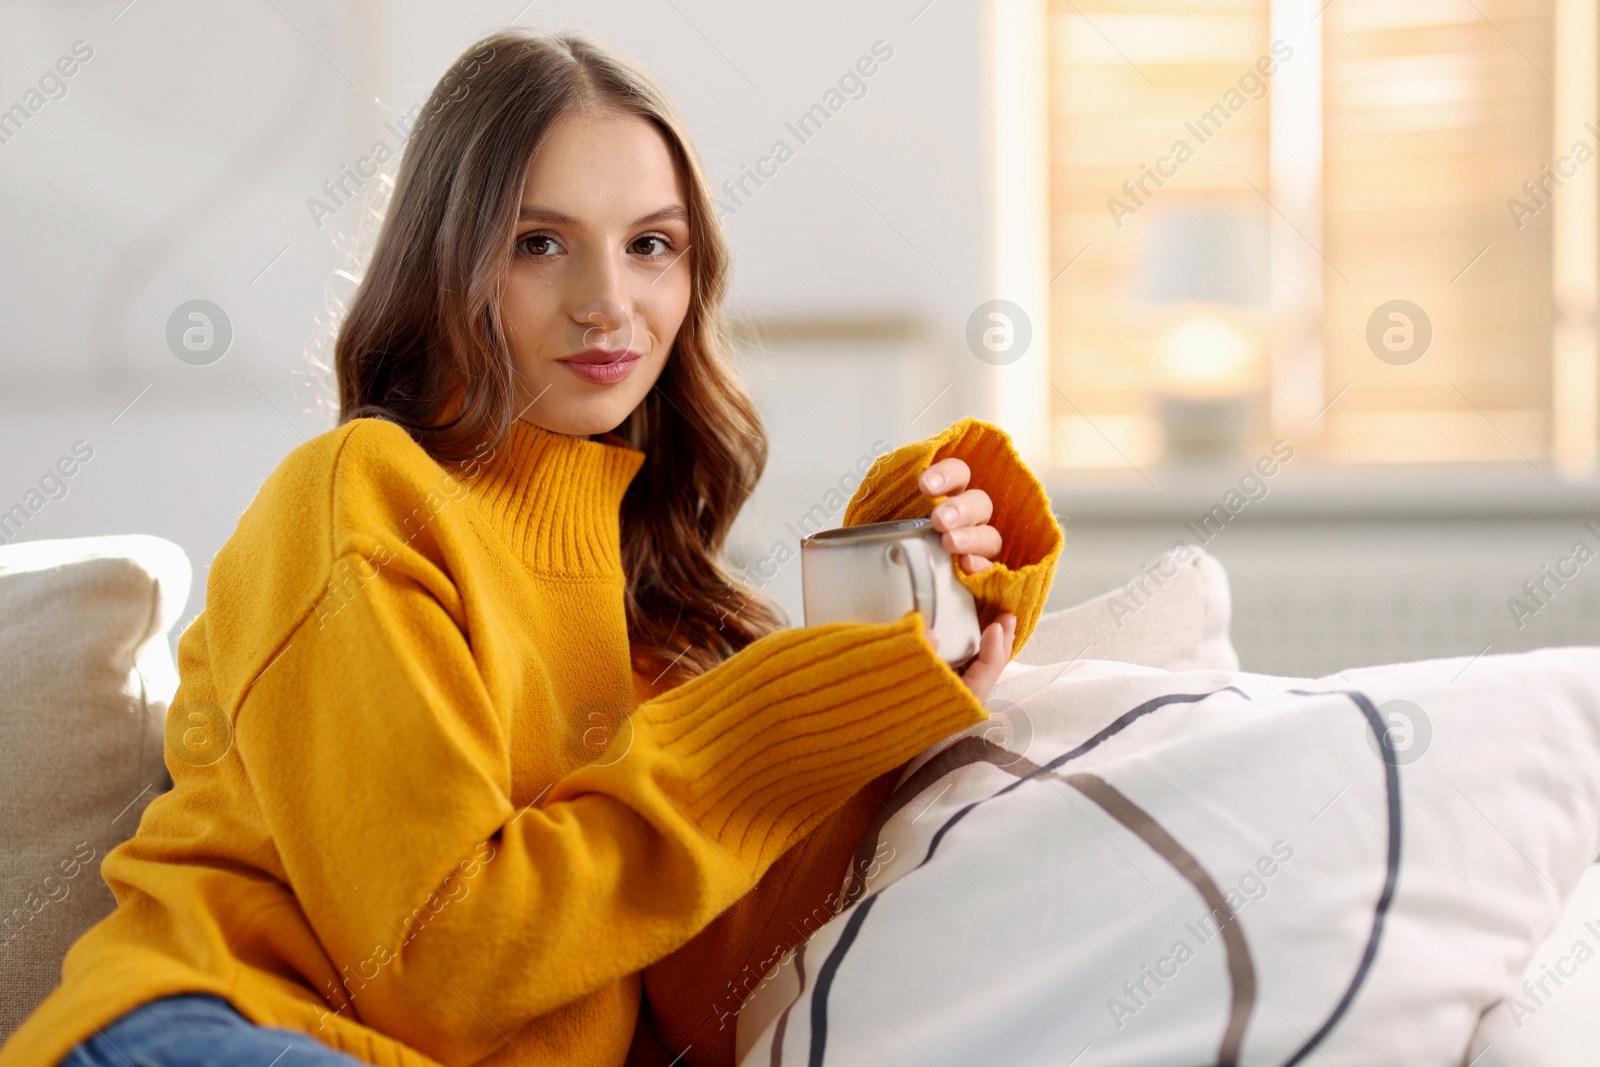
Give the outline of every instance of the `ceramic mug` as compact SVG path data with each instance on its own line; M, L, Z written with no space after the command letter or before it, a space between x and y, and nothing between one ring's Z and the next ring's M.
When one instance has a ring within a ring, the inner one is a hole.
M951 556L929 518L854 525L822 532L803 539L801 549L804 615L807 626L844 621L878 623L894 621L913 608L921 613L926 627L938 635L937 655L958 670L977 656L981 634L975 602L969 590L957 578Z

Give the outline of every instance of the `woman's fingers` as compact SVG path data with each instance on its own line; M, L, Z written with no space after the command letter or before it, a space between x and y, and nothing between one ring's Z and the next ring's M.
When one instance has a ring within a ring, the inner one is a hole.
M988 522L993 513L992 502L988 494L980 489L971 489L949 497L933 509L932 516L934 529L944 532L966 526L980 525Z
M1003 542L999 530L986 523L992 513L992 502L985 492L976 489L964 492L938 505L933 512L933 527L942 533L941 542L945 549L960 559L962 569L967 573L976 573L992 565L992 560L1000 556Z
M988 523L993 515L993 502L982 489L968 489L972 471L964 461L951 457L931 464L918 479L918 490L928 497L946 497L932 510L932 527L942 535L941 543L958 561L964 572L971 574L987 569L1001 553L1003 541L1000 532ZM980 701L985 700L1011 656L1014 642L1016 617L1007 612L984 629L976 657L963 672L964 681ZM936 637L927 630L928 641L937 649Z
M998 530L988 524L993 514L993 501L982 489L966 489L971 470L963 460L952 457L933 464L919 477L918 487L925 495L946 497L932 511L932 528L942 534L943 547L960 561L961 569L970 574L985 570L1001 553L1002 539Z
M964 461L952 457L931 464L918 479L919 490L926 496L953 495L965 489L970 479L970 469Z
M943 534L940 540L945 549L953 555L969 554L987 559L993 559L999 555L1002 545L1001 535L997 529L988 525L975 525L955 529Z
M1004 634L1002 626L997 622L991 624L982 633L977 657L966 668L962 674L963 680L976 698L981 702L986 700L1005 664L1004 647Z
M1013 613L1005 613L982 632L977 658L963 671L963 679L976 698L981 702L987 699L1011 655L1014 641L1016 619Z

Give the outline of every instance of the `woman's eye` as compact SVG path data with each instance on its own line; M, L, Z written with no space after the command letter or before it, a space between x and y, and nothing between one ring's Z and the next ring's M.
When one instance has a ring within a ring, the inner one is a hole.
M517 249L526 255L536 258L544 258L554 255L559 251L559 247L554 238L546 234L528 234L517 241Z
M639 253L648 257L665 256L673 247L665 237L657 235L647 235L636 240L634 247Z

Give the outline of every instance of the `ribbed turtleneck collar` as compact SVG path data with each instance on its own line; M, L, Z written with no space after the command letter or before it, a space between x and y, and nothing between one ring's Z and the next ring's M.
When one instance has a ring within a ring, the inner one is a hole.
M625 492L645 459L644 454L612 438L609 442L559 434L516 419L505 436L469 478L470 494L484 515L532 571L550 574L609 578L622 576L620 537L620 507Z

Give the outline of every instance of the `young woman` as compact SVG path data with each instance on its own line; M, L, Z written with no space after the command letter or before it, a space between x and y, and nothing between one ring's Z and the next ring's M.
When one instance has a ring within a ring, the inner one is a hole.
M753 406L731 370L719 312L728 258L704 177L681 123L658 91L621 59L583 40L503 32L468 50L436 88L408 146L375 253L336 343L342 425L294 450L265 483L209 569L207 609L179 639L180 686L168 719L168 759L175 787L151 803L136 833L102 863L119 906L68 952L61 984L0 1052L0 1065L539 1064L668 1063L732 1063L733 1014L771 959L825 916L861 831L905 762L927 746L987 718L981 702L1038 615L1062 541L1042 490L997 429L971 420L882 457L854 495L847 523L932 514L986 621L979 658L960 676L937 659L917 617L789 630L720 563L726 532L764 465L765 443Z

